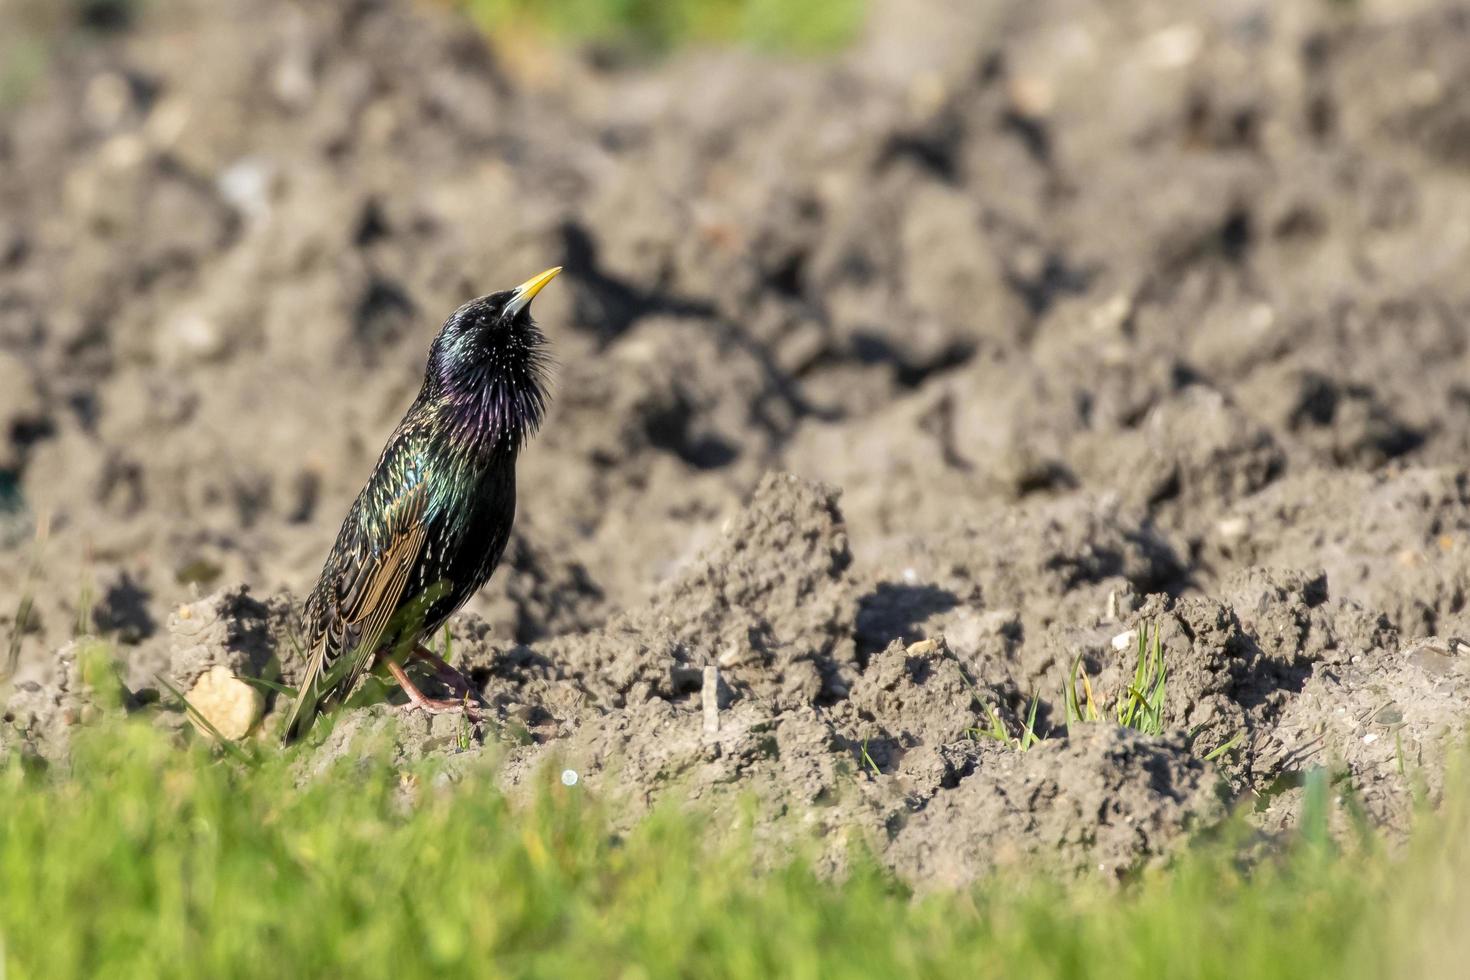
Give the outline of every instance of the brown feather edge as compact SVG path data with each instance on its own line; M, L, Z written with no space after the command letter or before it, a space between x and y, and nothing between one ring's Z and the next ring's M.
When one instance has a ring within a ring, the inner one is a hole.
M283 737L288 740L297 736L294 731L308 705L314 717L323 698L334 689L349 691L373 660L383 633L401 602L402 595L427 533L422 517L427 497L426 485L420 482L401 501L389 521L398 524L386 549L372 557L377 567L351 610L341 610L337 618L343 625L343 634L351 627L366 622L351 655L351 665L342 679L319 687L325 665L329 676L332 668L326 664L331 630L327 625L313 643L306 674L298 688L299 693L283 731Z

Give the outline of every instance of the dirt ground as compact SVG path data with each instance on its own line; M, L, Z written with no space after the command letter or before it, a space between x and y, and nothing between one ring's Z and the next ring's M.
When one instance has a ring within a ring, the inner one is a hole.
M211 667L292 680L301 666L287 636L347 506L418 385L429 338L457 303L559 263L567 270L536 304L560 365L552 416L521 462L518 530L501 572L453 624L454 654L491 706L479 731L376 704L350 710L302 764L306 774L378 731L407 759L445 753L468 779L487 752L510 787L551 764L634 813L672 792L716 805L752 794L775 834L811 832L838 866L855 835L909 881L953 884L1022 860L1123 876L1236 807L1271 835L1292 827L1308 773L1325 766L1341 807L1401 829L1418 794L1435 795L1468 698L1470 495L1470 14L1435 2L1000 3L876 0L858 43L826 60L695 49L655 63L609 51L493 46L438 8L408 3L158 2L132 24L60 45L27 89L0 107L0 637L22 628L0 742L57 761L88 704L77 637L109 638L139 709L171 716L160 675L187 690ZM1066 722L1061 693L1077 656L1106 710L1132 674L1135 630L1157 625L1169 671L1164 737ZM982 734L994 715L1016 737L1035 695L1041 743L1022 753Z

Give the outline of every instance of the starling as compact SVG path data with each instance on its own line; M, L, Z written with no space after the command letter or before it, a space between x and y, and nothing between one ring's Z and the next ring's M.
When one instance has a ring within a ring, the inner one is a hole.
M304 609L301 623L309 662L282 738L289 742L307 733L321 708L344 697L363 673L382 660L414 706L430 711L468 710L469 684L452 668L422 646L421 638L434 632L491 577L507 545L516 505L515 467L520 448L540 424L548 401L546 341L529 314L530 301L562 270L556 266L513 288L469 301L449 316L431 345L421 390L383 449L370 478L351 507ZM459 702L426 698L405 672L403 660L424 659L463 696Z

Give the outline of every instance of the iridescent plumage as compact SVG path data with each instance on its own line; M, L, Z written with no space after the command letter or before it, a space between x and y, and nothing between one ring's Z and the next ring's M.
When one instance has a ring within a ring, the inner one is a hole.
M516 507L515 464L521 447L540 424L547 402L545 340L529 314L529 302L560 269L552 269L512 290L491 294L466 304L451 315L432 344L420 393L385 445L370 478L351 507L302 615L309 664L283 735L287 742L304 734L325 704L346 694L382 652L405 653L435 630L491 577L507 545ZM395 671L413 698L418 693Z

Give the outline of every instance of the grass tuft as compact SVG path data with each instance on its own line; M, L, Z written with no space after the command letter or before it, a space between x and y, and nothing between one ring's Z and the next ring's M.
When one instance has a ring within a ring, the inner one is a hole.
M1038 696L1032 696L1027 716L1019 736L1012 737L998 713L992 706L982 701L981 706L988 719L988 724L983 727L973 727L966 729L967 736L974 740L988 738L1010 747L1019 752L1025 752L1042 740L1036 729L1036 723L1040 700Z
M619 43L646 50L660 51L691 43L737 42L767 50L817 54L839 48L854 38L862 22L866 0L810 0L804 3L790 3L785 0L451 0L489 33L531 33L575 40Z
M1079 653L1074 659L1065 686L1063 699L1066 720L1069 725L1075 723L1090 723L1100 721L1101 715L1096 705L1089 679L1083 667L1083 655ZM1083 691L1078 693L1079 680Z
M1167 673L1159 630L1156 624L1145 622L1139 625L1137 632L1137 658L1133 678L1118 700L1117 717L1119 725L1150 735L1162 735L1165 727L1164 715L1167 687Z
M32 545L31 554L21 586L17 609L14 617L3 663L0 667L0 684L14 676L18 667L23 637L30 625L34 607L34 589L42 567L43 549L49 537L49 520L42 520L37 527Z
M1237 731L1232 737L1203 756L1203 760L1209 762L1217 761L1238 747L1243 740L1244 732Z

